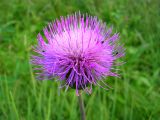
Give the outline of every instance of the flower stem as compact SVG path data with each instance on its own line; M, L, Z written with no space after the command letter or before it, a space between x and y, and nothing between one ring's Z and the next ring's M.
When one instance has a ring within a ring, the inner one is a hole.
M81 94L78 96L78 100L81 114L81 120L86 120L85 110L84 105L84 104Z

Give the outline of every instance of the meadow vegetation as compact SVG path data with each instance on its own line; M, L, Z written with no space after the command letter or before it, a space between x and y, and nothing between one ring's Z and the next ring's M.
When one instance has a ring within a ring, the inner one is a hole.
M50 22L57 18L79 11L83 13L87 13L98 16L102 20L109 26L113 26L113 30L120 33L120 40L124 45L126 49L126 56L119 61L126 61L124 65L119 67L121 76L120 78L107 77L105 81L114 88L107 91L98 87L94 87L92 95L83 94L86 109L87 120L160 120L160 6L160 0L51 0L1 0L0 3L0 120L76 120L80 119L80 113L77 101L77 97L74 90L70 89L66 92L58 89L58 83L53 80L36 81L35 74L30 63L30 57L32 53L32 46L37 44L36 38L38 33Z

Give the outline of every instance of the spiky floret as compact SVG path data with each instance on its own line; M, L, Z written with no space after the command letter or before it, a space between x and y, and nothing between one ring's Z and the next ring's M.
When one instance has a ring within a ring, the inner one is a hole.
M123 47L118 44L119 35L116 33L112 35L112 28L107 28L106 25L95 17L78 13L65 17L61 17L53 22L49 23L48 26L43 29L44 34L47 41L46 43L41 34L39 33L37 37L38 41L38 45L36 46L35 51L39 55L32 56L32 64L36 65L36 69L40 71L39 74L39 79L50 79L54 77L58 77L59 81L64 81L64 85L68 90L68 87L74 88L76 89L76 93L78 96L78 90L82 89L91 94L92 89L92 85L97 85L101 87L98 81L100 81L107 86L102 79L103 77L110 76L117 76L117 74L113 72L115 60L123 56L124 56L124 52Z

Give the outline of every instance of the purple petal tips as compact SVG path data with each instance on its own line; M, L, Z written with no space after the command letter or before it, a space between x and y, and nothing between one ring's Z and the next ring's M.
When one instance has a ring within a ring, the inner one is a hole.
M75 15L70 15L66 17L61 17L60 20L56 20L48 25L43 31L45 36L46 42L45 41L40 33L39 33L37 37L38 41L38 45L34 50L38 55L32 57L32 64L34 64L39 72L39 79L51 79L54 77L58 77L59 81L63 81L66 90L70 87L76 89L76 94L79 95L79 90L83 90L87 92L87 93L91 93L92 89L92 85L97 85L101 87L103 86L98 83L100 81L104 86L108 88L108 85L103 82L101 78L108 76L119 76L113 71L115 64L115 60L123 56L124 56L124 51L123 47L116 43L119 39L119 34L115 33L116 34L111 35L112 29L106 28L105 23L103 23L95 17L78 13L73 14Z

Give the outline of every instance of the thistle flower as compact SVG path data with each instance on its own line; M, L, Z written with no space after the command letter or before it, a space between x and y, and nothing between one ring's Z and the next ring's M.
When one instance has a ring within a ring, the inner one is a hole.
M32 64L36 65L36 68L39 72L39 79L51 79L54 77L58 77L58 80L65 84L60 87L66 87L66 91L70 87L76 89L76 93L78 96L80 88L90 94L92 90L92 85L97 85L103 88L108 88L108 86L103 80L104 77L111 76L118 76L118 74L113 72L115 64L115 60L123 56L124 56L124 52L123 47L118 44L119 35L118 33L112 34L112 28L107 28L105 24L94 16L91 16L78 13L65 17L61 17L53 22L49 23L43 30L45 36L45 40L39 32L37 37L38 41L38 45L36 46L34 50L39 55L32 56Z

